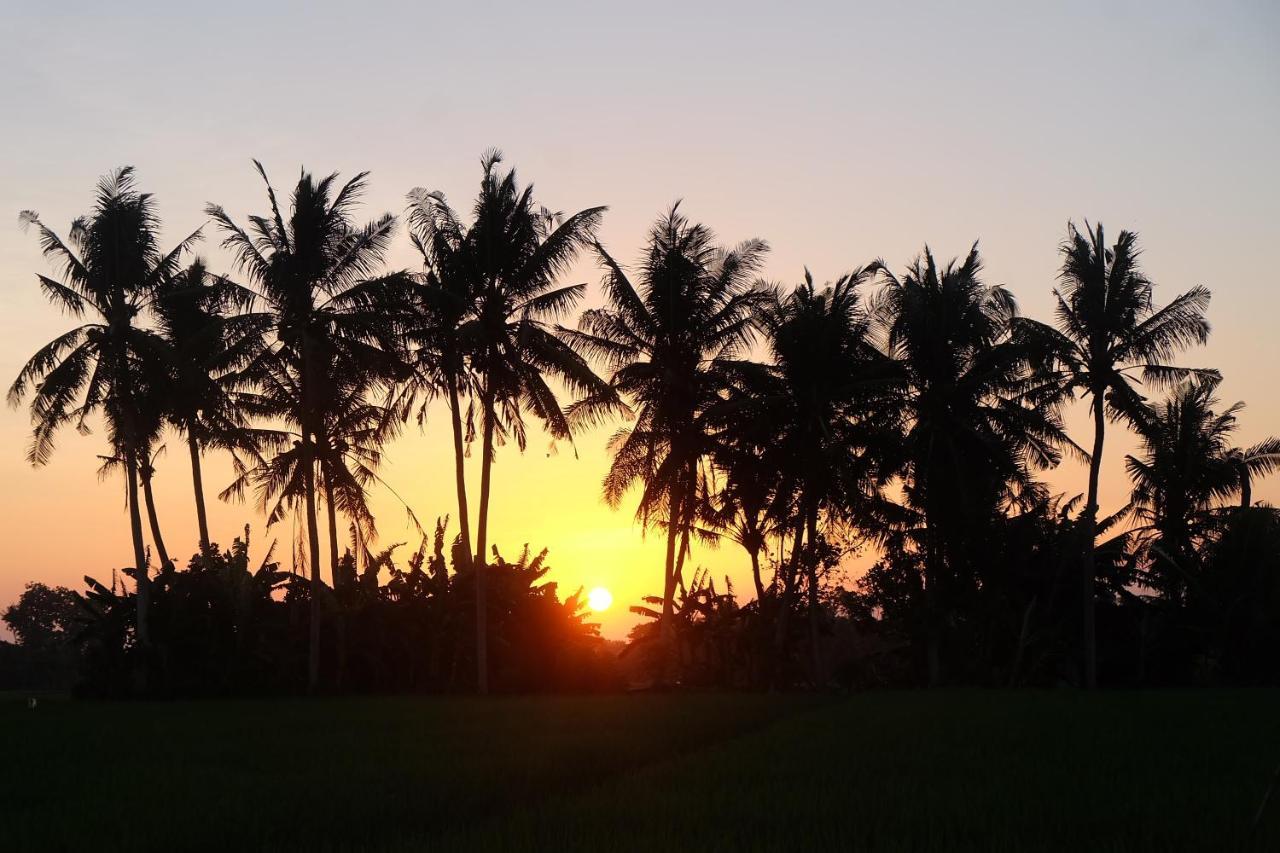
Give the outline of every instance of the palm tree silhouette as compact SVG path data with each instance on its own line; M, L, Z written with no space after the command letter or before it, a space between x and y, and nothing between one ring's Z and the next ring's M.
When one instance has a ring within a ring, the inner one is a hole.
M46 464L52 453L57 432L68 423L87 433L89 417L103 414L114 456L123 459L137 589L135 628L139 645L149 646L148 613L150 598L138 489L140 469L149 463L149 440L140 409L141 361L153 347L152 334L135 324L139 313L156 286L175 270L199 234L198 230L165 254L159 248L160 224L151 195L136 191L133 167L124 167L99 180L93 210L72 223L67 242L46 226L33 210L20 215L23 225L36 227L45 257L57 266L61 280L38 274L41 288L48 298L75 318L90 320L56 337L29 358L8 391L9 404L17 406L29 395L34 432L26 458L35 466Z
M1227 455L1236 469L1240 499L1240 507L1246 509L1252 506L1252 478L1269 474L1280 469L1280 438L1269 437L1248 448L1234 447L1227 451Z
M949 601L961 588L973 585L984 534L1001 502L1038 494L1031 469L1051 467L1059 461L1059 447L1066 443L1056 408L1061 393L1038 382L1032 373L1027 347L1010 333L1017 307L1011 293L1003 287L985 285L981 280L982 265L976 242L964 260L939 267L928 247L900 279L882 267L885 285L872 301L872 320L884 352L897 363L905 410L902 469L905 501L923 525L913 535L923 542L930 684L941 680L940 644Z
M423 400L417 414L419 425L424 425L429 403L443 395L450 413L455 469L455 484L462 551L468 561L473 553L465 472L467 448L474 436L473 402L478 384L467 357L474 343L468 338L476 329L469 321L472 309L474 274L468 261L465 229L441 192L428 192L419 188L408 193L410 239L424 259L424 271L417 282L411 282L405 294L403 334L413 372L404 386L398 410L406 417L417 400ZM468 402L465 432L462 404Z
M1095 575L1093 542L1097 535L1098 489L1107 420L1133 419L1141 414L1143 398L1133 386L1139 372L1142 382L1158 386L1189 377L1211 378L1217 372L1172 366L1166 362L1188 345L1206 342L1210 328L1204 314L1210 299L1210 291L1198 285L1157 310L1153 301L1153 283L1140 271L1137 233L1122 230L1114 246L1107 247L1102 224L1081 232L1069 222L1067 238L1061 246L1060 289L1056 289L1056 327L1026 319L1018 320L1023 334L1040 346L1049 381L1058 381L1069 394L1078 391L1089 399L1094 428L1086 502L1082 517L1083 631L1083 666L1086 687L1096 687Z
M1170 600L1180 600L1186 588L1187 579L1194 576L1200 547L1215 524L1215 503L1227 499L1240 488L1238 461L1231 455L1230 437L1237 425L1236 415L1244 408L1239 401L1218 413L1217 378L1200 381L1185 381L1166 399L1155 406L1138 411L1135 421L1141 442L1139 455L1126 455L1125 464L1133 485L1131 503L1149 536L1146 549L1151 555L1152 585Z
M522 452L526 445L525 414L529 411L541 421L553 439L572 439L571 415L581 419L596 418L618 408L616 393L546 323L572 308L584 295L586 284L557 286L557 280L591 239L606 208L596 206L565 217L535 206L531 186L519 187L514 169L501 173L502 154L495 149L482 158L482 178L470 228L465 227L441 194L414 190L411 217L419 249L428 257L428 283L436 288L433 309L443 312L448 338L434 372L442 376L450 399L457 456L460 430L459 399L465 384L462 356L473 372L481 419L481 477L476 529L477 680L480 692L487 692L488 680L485 588L492 467L496 440L512 436ZM566 412L547 380L553 377L580 398ZM459 510L466 505L461 463L458 467ZM465 293L466 314L458 312Z
M357 228L351 218L366 185L367 173L361 172L339 188L336 172L318 180L303 170L294 189L287 221L279 207L274 190L260 162L253 161L267 188L270 215L249 217L249 232L237 225L222 207L210 203L206 211L224 233L223 247L234 251L238 268L246 274L273 321L271 342L251 369L267 387L267 407L285 418L297 435L296 457L287 460L301 472L300 492L285 489L284 495L301 498L305 507L311 579L311 626L308 680L312 690L319 684L322 587L316 507L316 479L321 449L328 446L326 406L339 399L333 391L341 371L354 370L362 377L389 377L398 371L393 324L387 323L403 275L376 276L394 229L395 219L390 213ZM281 475L290 465L283 465L274 475Z
M726 409L727 421L769 425L772 435L760 451L780 474L774 509L782 528L794 528L793 558L783 575L777 634L782 643L801 567L805 578L814 684L825 683L819 638L818 540L820 515L851 521L879 493L874 459L890 450L885 439L896 434L897 406L885 404L893 398L894 372L888 359L871 345L869 323L859 289L875 276L876 267L860 268L819 289L806 269L804 283L785 296L777 295L762 306L761 321L771 357L769 365L740 364L744 407L731 394Z
M213 447L256 455L264 433L251 427L236 394L246 383L244 371L260 353L271 322L270 314L246 311L253 303L253 294L225 278L212 276L199 258L187 268L159 283L149 306L160 342L157 363L162 371L154 389L166 420L185 437L190 461L201 554L210 551L210 539L203 483L202 452Z
M699 512L708 505L699 468L714 450L713 427L708 412L732 381L725 363L744 353L754 334L755 314L768 295L753 284L768 247L762 240L748 240L731 249L721 249L707 226L692 223L679 212L677 203L653 225L638 270L638 288L602 245L595 248L605 270L603 284L608 306L585 311L568 340L582 352L600 361L612 375L612 386L638 409L634 426L616 432L609 445L614 459L603 483L605 501L615 508L633 484L644 485L636 515L643 525L665 521L667 538L661 622L668 644L673 640L672 616L677 582L677 540L686 541Z

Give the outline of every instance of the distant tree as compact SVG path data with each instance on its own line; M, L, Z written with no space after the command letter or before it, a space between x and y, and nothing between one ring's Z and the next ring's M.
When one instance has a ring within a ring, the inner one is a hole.
M80 616L75 593L66 587L57 586L51 587L38 581L26 584L17 602L6 609L2 618L20 645L35 647L49 647L69 642L76 631Z
M1209 378L1217 372L1172 366L1167 362L1188 345L1206 342L1210 327L1204 313L1210 301L1210 290L1197 285L1162 308L1155 308L1152 282L1140 271L1137 233L1122 230L1114 246L1107 247L1102 224L1092 229L1087 225L1083 234L1071 223L1062 247L1061 288L1056 291L1056 327L1025 320L1020 321L1023 331L1043 345L1048 381L1057 381L1072 394L1078 391L1089 399L1094 427L1086 502L1083 514L1083 660L1086 686L1095 687L1097 664L1095 617L1096 573L1093 560L1098 508L1098 489L1107 420L1132 420L1140 412L1144 397L1133 386L1139 373L1144 384L1155 387L1192 377Z
M768 297L754 282L768 248L762 240L748 240L729 250L720 248L710 228L690 222L675 205L653 225L639 265L637 285L598 243L595 249L605 268L603 286L608 305L585 311L569 340L578 350L599 361L611 375L613 387L637 409L635 425L617 432L610 443L613 460L604 481L604 499L615 508L629 489L638 482L643 488L636 515L645 526L665 521L667 538L662 611L668 639L674 641L673 618L677 575L677 543L685 542L708 498L700 490L700 467L715 449L708 409L719 402L731 379L723 363L743 356L754 334L757 309Z
M143 424L139 394L141 363L153 349L154 335L136 324L138 314L161 282L172 275L199 234L198 230L165 254L159 249L159 222L152 197L135 189L133 168L125 166L100 180L93 212L73 221L66 243L32 211L22 213L22 222L37 229L45 256L58 266L62 280L38 275L42 291L71 316L90 319L44 345L24 366L8 392L9 403L16 406L29 395L34 432L27 458L34 465L44 465L52 455L56 433L69 423L85 433L94 414L104 415L113 456L123 460L134 560L131 573L138 585L135 627L139 644L148 644L148 578L138 489L140 468L149 464L146 428Z

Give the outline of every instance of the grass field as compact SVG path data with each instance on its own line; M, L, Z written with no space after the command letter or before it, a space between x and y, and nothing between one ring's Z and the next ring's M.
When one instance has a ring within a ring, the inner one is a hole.
M873 693L835 699L758 695L660 695L542 698L411 698L137 704L107 704L46 700L33 712L18 697L0 698L0 850L149 850L773 850L806 849L931 850L1280 850L1280 790L1276 790L1259 826L1252 821L1280 759L1280 691L1132 693L936 692Z

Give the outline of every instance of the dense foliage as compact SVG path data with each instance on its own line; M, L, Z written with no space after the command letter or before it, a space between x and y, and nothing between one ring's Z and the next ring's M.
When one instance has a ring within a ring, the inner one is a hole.
M105 419L111 448L105 467L124 470L134 563L80 594L33 584L5 617L19 643L0 647L6 680L61 682L78 666L82 690L102 695L348 690L381 691L591 689L643 684L765 687L902 684L1143 684L1280 682L1280 515L1252 499L1253 482L1280 467L1280 440L1234 446L1241 406L1219 403L1217 371L1176 365L1180 351L1208 339L1208 289L1197 286L1160 307L1140 266L1137 235L1068 226L1053 325L1021 316L1011 289L986 283L977 243L964 258L941 263L928 248L899 274L877 260L821 286L809 274L793 289L759 279L769 247L758 239L727 248L675 206L657 219L633 268L620 263L596 238L602 206L565 216L548 210L490 152L469 223L437 191L408 193L410 238L424 260L421 272L383 269L397 220L389 213L362 225L354 218L368 178L301 175L285 207L265 175L268 212L238 224L217 204L207 210L236 263L224 277L189 256L199 232L162 254L152 197L137 191L130 168L102 180L93 212L73 222L67 242L27 212L61 278L38 277L49 299L85 322L34 354L10 389L10 402L31 401L33 464L47 461L60 428ZM637 520L662 531L667 547L656 594L632 608L646 617L620 656L586 623L579 594L560 600L541 553L507 561L488 540L493 459L504 442L524 450L530 417L555 440L573 441L581 426L619 420L602 497L616 507L638 491ZM460 533L451 540L442 521L402 565L397 546L380 549L370 504L385 443L436 400L449 408ZM222 498L256 497L270 524L294 522L304 540L287 569L269 553L252 565L247 534L223 552L209 540L200 458L211 450L231 453L237 474ZM189 449L200 543L185 569L170 559L150 486L165 431L179 432ZM1140 450L1125 460L1132 500L1102 515L1097 492L1108 425L1135 430ZM749 600L690 562L693 543L740 545L753 585ZM561 325L587 287L558 281L584 250L602 265L604 303ZM1041 476L1069 456L1090 465L1080 496L1049 493ZM1078 442L1064 427L1063 408L1078 396L1090 404L1092 439ZM479 442L480 496L473 516L465 483L472 443ZM856 580L846 571L854 554L874 554L874 566Z

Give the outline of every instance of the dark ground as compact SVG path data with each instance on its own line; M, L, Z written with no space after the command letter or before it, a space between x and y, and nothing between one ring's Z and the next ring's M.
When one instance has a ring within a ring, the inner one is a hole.
M419 849L738 850L843 849L895 850L1280 850L1280 790L1275 791L1258 827L1252 822L1280 760L1280 690L1189 692L883 692L836 698L739 694L492 698L382 698L114 704L45 699L31 712L23 697L0 697L0 850L415 850Z

